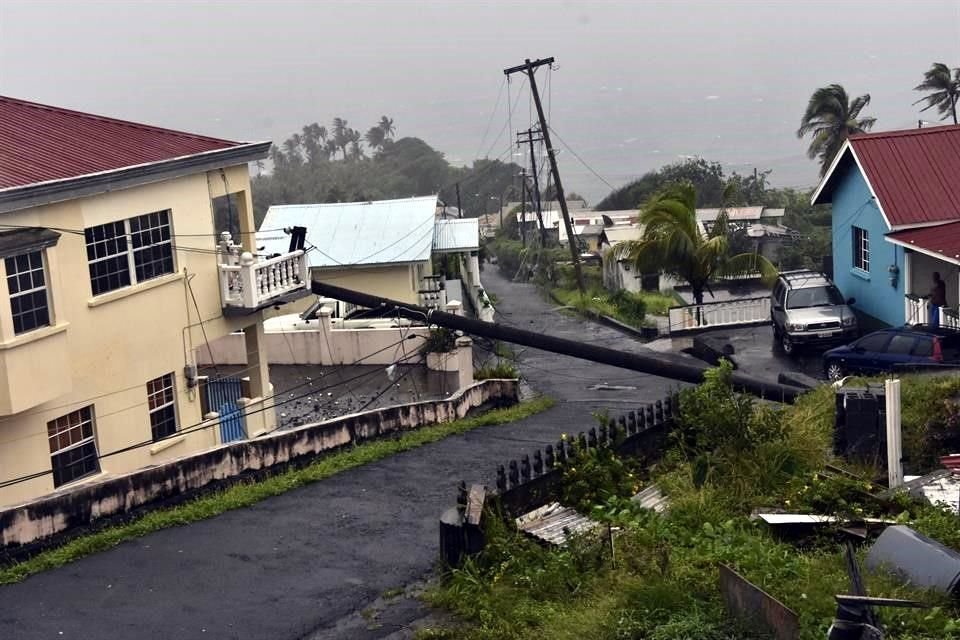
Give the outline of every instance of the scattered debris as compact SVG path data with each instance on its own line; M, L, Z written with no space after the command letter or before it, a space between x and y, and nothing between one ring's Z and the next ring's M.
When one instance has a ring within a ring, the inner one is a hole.
M926 499L931 505L937 505L956 513L960 513L960 477L948 469L941 469L925 475L917 477L910 477L899 489L908 491L911 496L920 499Z
M960 595L960 554L906 526L898 525L888 527L869 550L866 559L867 567L873 570L884 568L908 580L916 587L933 589L946 594Z
M731 616L739 618L756 629L770 634L777 640L797 640L800 634L799 619L796 613L775 598L747 580L727 565L720 564L720 590L726 608Z
M583 515L571 508L553 502L532 511L517 518L516 523L518 529L537 539L556 546L565 546L570 537L591 531L601 526L601 524Z
M631 500L643 508L652 510L658 513L666 512L669 503L668 499L662 492L657 485L654 484L644 489L634 496Z

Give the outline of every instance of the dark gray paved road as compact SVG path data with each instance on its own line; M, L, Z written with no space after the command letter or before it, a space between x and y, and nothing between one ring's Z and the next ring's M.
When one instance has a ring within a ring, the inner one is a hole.
M0 639L231 638L278 640L298 638L405 638L404 626L424 614L409 598L400 598L391 609L372 619L370 612L386 591L414 583L429 574L437 554L437 516L452 502L458 480L493 482L495 464L557 439L559 434L591 426L591 411L609 407L612 413L661 398L676 384L672 381L527 349L521 353L522 368L536 389L561 400L552 410L514 424L480 429L338 475L330 479L203 522L162 531L0 590ZM616 331L557 313L528 285L509 284L488 267L483 276L487 287L499 297L504 322L554 335L630 350L644 349ZM588 388L597 383L637 387L632 390L598 391Z

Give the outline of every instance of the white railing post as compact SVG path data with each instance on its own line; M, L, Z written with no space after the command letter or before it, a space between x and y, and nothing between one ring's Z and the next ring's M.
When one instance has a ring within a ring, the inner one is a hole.
M886 423L886 433L888 476L888 485L891 490L902 485L904 481L903 475L901 447L901 419L900 380L887 379L885 383Z
M241 293L242 295L243 306L247 308L257 308L259 296L256 287L256 263L253 255L249 252L244 252L240 257L240 278L242 289Z

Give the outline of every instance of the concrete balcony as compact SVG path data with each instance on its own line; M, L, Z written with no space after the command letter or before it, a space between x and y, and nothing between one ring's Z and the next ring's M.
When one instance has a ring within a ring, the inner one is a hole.
M231 316L252 314L258 310L292 301L310 295L310 281L306 255L302 249L258 261L250 252L221 254L219 273L222 305L225 315Z
M69 357L66 322L55 326L43 327L0 343L0 415L6 416L22 412L57 398L72 391L71 365Z

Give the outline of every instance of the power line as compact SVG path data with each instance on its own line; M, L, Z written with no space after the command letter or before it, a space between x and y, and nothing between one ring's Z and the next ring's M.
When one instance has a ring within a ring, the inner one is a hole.
M280 402L267 403L281 395L310 384L312 386L312 380L308 380L271 396L264 398L259 402L262 406L256 409L241 414L244 419L248 417L306 397L313 393L327 390L380 372L379 367L372 370L333 385L313 389L299 396L292 396ZM97 458L100 460L140 448L153 445L168 439L181 436L211 428L219 424L219 422L204 424L207 420L202 421L180 429L167 437L142 441L104 454L98 454ZM53 469L41 471L0 482L0 488L4 488L53 473ZM398 341L357 360L357 363L367 359L399 344Z
M549 129L557 138L564 147L566 149L590 172L612 190L616 190L616 188L588 164L579 156L551 126Z
M503 94L504 87L507 83L507 79L504 78L500 86L496 100L479 145L475 154L475 158L479 157L479 153L483 146L487 138L491 126L494 119Z

